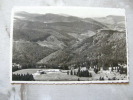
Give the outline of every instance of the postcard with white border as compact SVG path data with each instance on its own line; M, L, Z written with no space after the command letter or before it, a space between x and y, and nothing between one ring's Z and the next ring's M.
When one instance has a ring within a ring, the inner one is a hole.
M12 9L11 36L11 59L10 63L11 73L11 83L46 83L50 84L57 83L103 83L124 83L129 81L128 71L127 41L126 43L127 38L125 11L124 9L117 8L100 8L78 7L16 7Z

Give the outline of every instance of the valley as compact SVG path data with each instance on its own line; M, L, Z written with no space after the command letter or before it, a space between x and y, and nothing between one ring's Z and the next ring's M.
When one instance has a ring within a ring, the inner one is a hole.
M36 81L88 81L111 80L126 80L127 70L127 58L126 41L125 20L125 16L116 16L110 15L105 17L95 18L82 18L74 16L69 16L71 15L66 16L59 14L53 14L49 13L45 14L36 14L24 12L18 12L14 18L13 37L13 74L25 77L21 74L27 74L27 73L33 75L34 79ZM37 73L39 69L44 71L52 69L56 69L61 70L57 73L51 73L36 75L34 76L33 74ZM73 74L76 69L75 75L67 75L72 72ZM87 69L84 71L80 70L85 67ZM65 73L61 72L67 70ZM112 70L109 72L110 67ZM113 68L118 68L114 70ZM86 73L85 75L82 73Z

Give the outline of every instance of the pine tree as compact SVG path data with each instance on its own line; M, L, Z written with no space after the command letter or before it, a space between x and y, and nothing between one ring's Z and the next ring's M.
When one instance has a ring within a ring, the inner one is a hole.
M104 77L102 77L102 80L104 80Z
M112 66L111 71L113 71L114 70Z
M69 75L69 71L67 71L67 75Z
M74 71L74 75L76 75L76 71Z
M102 80L102 77L100 77L99 80Z
M78 69L77 76L81 77L80 76L80 66Z
M79 81L80 81L79 77L78 80Z
M89 77L92 77L92 74L90 72Z
M73 75L73 71L71 69L71 75Z

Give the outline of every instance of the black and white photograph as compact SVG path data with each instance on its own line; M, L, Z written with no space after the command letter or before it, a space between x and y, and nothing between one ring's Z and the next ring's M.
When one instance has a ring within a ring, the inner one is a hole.
M14 83L76 83L120 83L129 81L128 72L128 53L126 37L127 38L126 24L125 9L116 8L100 8L78 7L17 7L12 10L11 43L11 82Z

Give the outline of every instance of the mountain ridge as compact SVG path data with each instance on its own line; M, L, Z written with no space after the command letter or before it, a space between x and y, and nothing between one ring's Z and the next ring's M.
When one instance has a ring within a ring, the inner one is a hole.
M22 40L26 42L23 44L18 42L21 47L24 48L29 46L28 50L25 50L25 54L30 55L28 54L32 54L32 56L28 58L32 62L37 63L61 65L63 66L65 65L69 65L74 63L90 61L99 59L100 62L105 64L109 63L110 65L111 60L116 60L117 64L119 62L126 62L126 34L124 30L125 27L121 25L124 21L123 17L121 18L118 16L108 16L104 18L82 18L71 16L64 16L56 14L46 14L44 15L40 14L35 14L23 13L19 14L15 14L22 17L15 19L14 24L14 32L13 30L14 36L13 34L14 41L18 41ZM22 61L21 59L24 59L23 55L22 50L17 50L17 48L14 48L14 54L13 52L14 57L12 58L18 58L15 60L19 59L22 63L26 60ZM30 45L29 44L25 41L29 41ZM38 58L38 55L42 56ZM31 51L27 51L30 49L31 49ZM120 20L116 19L120 18ZM35 60L37 56L37 60ZM48 53L46 52L51 51ZM17 57L18 55L20 58ZM104 60L105 62L102 61Z

